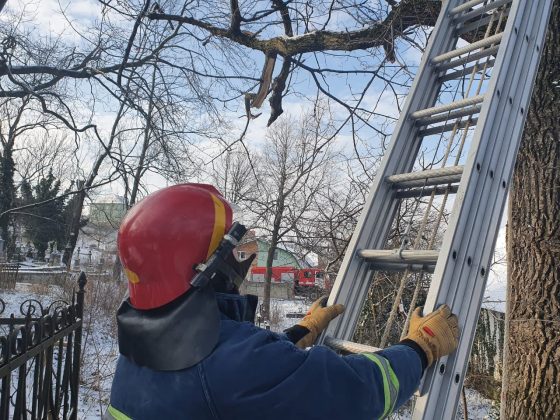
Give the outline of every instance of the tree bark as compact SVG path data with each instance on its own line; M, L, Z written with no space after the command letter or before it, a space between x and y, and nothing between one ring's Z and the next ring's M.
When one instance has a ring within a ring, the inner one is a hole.
M68 270L71 268L72 255L77 243L78 238L81 225L81 217L85 199L87 194L84 188L84 180L78 180L76 184L78 192L76 201L74 203L74 207L72 211L72 217L70 224L67 245L66 243L62 258L62 262Z
M2 149L0 153L0 234L5 243L8 258L10 258L15 251L15 236L10 234L9 229L10 223L13 222L11 215L6 213L9 210L14 207L16 199L16 189L14 181L15 169L15 162L13 158L15 150L15 142L18 135L18 130L24 112L30 100L26 99L21 101L21 105L18 106L17 112L12 121L8 120L8 128L7 137L0 132L0 138Z
M0 154L0 222L0 235L5 242L6 249L10 248L11 236L9 232L10 219L10 215L3 212L5 212L13 207L15 196L14 176L15 166L13 155L12 145L6 145L4 148L3 154ZM10 252L8 252L8 256L10 256Z
M560 119L559 115L560 93L560 0L556 0L554 6L540 68L529 111L527 123L515 170L510 196L511 218L508 225L509 273L508 289L509 311L507 315L507 363L505 367L501 417L508 419L530 418L547 419L558 418L560 411L560 273L559 265L560 257Z
M264 281L263 296L261 315L263 319L269 321L270 319L270 306L271 292L272 272L272 268L274 252L276 250L276 246L271 243L267 253L266 268Z
M285 178L283 172L280 187L281 194L278 200L273 227L271 240L267 255L266 268L264 283L263 296L262 315L265 320L270 320L270 303L271 295L272 269L274 258L274 253L277 248L280 238L279 234L281 226L281 222L284 215L284 192Z

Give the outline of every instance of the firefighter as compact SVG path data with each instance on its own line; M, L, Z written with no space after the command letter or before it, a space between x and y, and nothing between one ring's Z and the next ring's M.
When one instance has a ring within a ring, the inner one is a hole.
M194 420L225 419L376 419L385 417L405 402L417 388L424 370L440 357L450 353L457 347L458 331L457 319L445 305L424 318L418 308L411 321L408 336L399 343L376 353L341 356L324 346L311 346L330 321L344 310L342 305L324 306L321 300L315 302L300 323L280 334L258 328L253 323L257 301L256 296L239 296L238 287L255 256L239 263L233 254L233 248L246 229L233 221L231 207L214 187L201 184L182 184L163 189L145 198L129 211L122 222L118 236L119 253L129 285L129 295L117 312L119 355L106 419L190 419Z

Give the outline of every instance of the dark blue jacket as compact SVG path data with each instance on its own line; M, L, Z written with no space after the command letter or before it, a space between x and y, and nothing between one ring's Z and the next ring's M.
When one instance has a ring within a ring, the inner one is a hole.
M259 419L282 420L293 419L370 420L384 417L405 402L417 388L422 374L422 360L415 350L405 345L396 345L374 354L342 356L323 346L316 346L307 351L298 349L283 335L258 328L250 323L237 321L235 312L221 305L222 315L219 341L214 351L201 362L190 368L172 372L156 371L136 365L123 356L119 358L112 388L110 413L116 419L190 419L194 420L219 419ZM243 296L231 296L227 298L242 302Z

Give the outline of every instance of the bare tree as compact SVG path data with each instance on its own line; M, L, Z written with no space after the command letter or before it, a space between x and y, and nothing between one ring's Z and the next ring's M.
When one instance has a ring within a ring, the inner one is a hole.
M252 152L245 150L239 144L227 149L223 153L211 161L211 169L208 174L213 183L228 201L239 206L239 210L245 213L250 211L246 207L248 202L244 200L248 197L255 197L257 190L257 184L258 180L255 176L255 170L252 164L254 160Z
M26 9L12 10L0 32L2 47L0 54L0 97L5 97L10 104L23 100L40 114L59 123L57 134L63 136L61 126L72 137L77 149L93 140L99 147L86 171L74 180L79 192L69 230L71 235L63 259L68 264L77 240L83 206L89 190L102 178L111 178L111 165L123 181L129 206L133 204L141 191L143 176L150 171L173 180L189 171L194 172L190 146L209 137L219 140L220 126L225 121L215 108L209 89L213 75L204 73L212 64L204 56L188 50L185 40L190 34L182 30L182 25L172 25L146 20L147 11L160 6L148 0L139 6L130 1L114 5L99 3L100 19L89 27L82 24L76 27L64 8L59 13L68 19L68 28L76 32L82 41L76 45L63 36L39 37L25 22L28 17ZM114 117L110 128L98 116L100 110ZM229 79L218 76L228 86Z
M15 161L15 168L18 178L33 183L39 178L43 178L47 176L50 170L56 178L64 181L73 179L78 175L77 167L80 162L79 158L76 154L76 146L70 142L64 130L50 129L47 131L39 132L29 136L25 136L18 146L14 157Z
M303 114L299 120L289 117L281 120L267 133L267 141L261 154L257 154L254 161L257 166L257 182L256 195L246 198L249 211L254 214L256 226L265 233L270 242L266 260L266 269L263 303L263 316L268 317L270 309L270 288L275 252L288 234L297 232L297 226L305 220L313 210L314 198L323 187L325 175L332 160L331 147L332 131L327 108L319 103L314 109Z
M3 100L0 104L0 142L1 146L0 153L0 234L7 244L8 255L10 256L15 245L14 238L10 236L9 228L11 215L7 211L16 205L16 164L18 149L25 147L24 141L36 136L48 136L48 130L54 127L52 119L38 112L34 109L29 97L15 100Z

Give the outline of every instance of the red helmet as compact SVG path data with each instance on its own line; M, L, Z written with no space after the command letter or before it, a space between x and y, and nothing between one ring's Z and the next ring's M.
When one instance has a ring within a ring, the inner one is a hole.
M180 184L160 190L148 196L131 208L122 221L118 234L118 250L129 284L130 302L137 309L152 309L165 305L188 291L191 287L190 281L196 273L194 268L197 264L205 262L217 248L225 233L230 229L232 222L232 211L230 206L213 186L204 184Z

